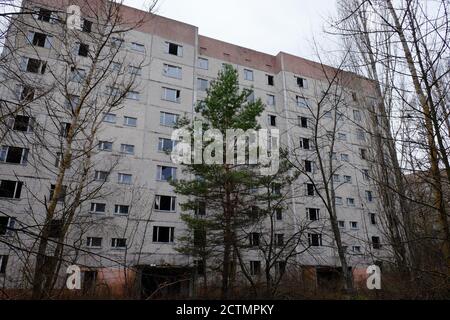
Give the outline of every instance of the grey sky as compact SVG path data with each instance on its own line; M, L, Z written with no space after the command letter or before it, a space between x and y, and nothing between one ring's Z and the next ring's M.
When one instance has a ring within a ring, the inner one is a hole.
M313 37L323 46L330 46L323 39L322 29L326 19L335 12L335 0L228 0L224 1L212 0L159 0L157 14L194 25L199 27L200 34L271 54L277 54L279 50L315 60L311 42ZM141 9L143 8L142 0L125 0L125 4Z

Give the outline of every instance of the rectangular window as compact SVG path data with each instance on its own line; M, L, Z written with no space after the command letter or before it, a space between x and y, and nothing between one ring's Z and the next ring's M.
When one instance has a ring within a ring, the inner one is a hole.
M113 143L112 142L104 141L99 141L98 148L98 149L102 151L106 151L111 152L113 147Z
M95 181L106 182L108 177L109 173L105 171L95 171L95 178L94 176Z
M28 116L16 115L14 118L13 123L11 126L13 130L18 131L24 132L28 133L33 132L33 125L34 119Z
M198 201L196 205L195 211L195 215L201 216L205 216L206 214L206 203L202 201Z
M360 155L361 159L366 160L367 160L367 150L365 149L360 149Z
M365 141L365 134L364 130L360 129L357 129L356 132L357 139L360 141Z
M126 97L127 99L139 101L140 99L140 93L136 91L128 91L126 95Z
M322 246L322 234L309 233L308 236L308 242L310 246L315 247Z
M199 57L197 62L197 66L199 69L208 70L209 68L209 63L208 59L203 58Z
M128 73L132 75L139 76L142 74L142 69L141 67L131 66L132 65L128 66Z
M362 120L360 111L358 110L353 110L353 115L354 121L359 122Z
M313 173L313 166L314 166L312 161L306 160L304 162L304 168L305 172L309 173Z
M157 166L157 180L162 181L168 181L175 180L176 178L176 173L177 169L173 167L165 166Z
M1 179L0 186L0 197L5 198L12 198L19 199L21 195L22 185L23 187L23 182L18 181L2 180Z
M36 8L36 13L32 15L39 21L48 22L52 22L53 24L54 14L51 10L50 10L43 8L38 8L37 10Z
M137 118L125 116L124 119L124 124L125 126L136 127L137 125Z
M259 261L250 261L250 275L255 276L260 275L261 273L261 262Z
M359 229L358 228L358 222L354 221L350 221L350 229L355 230Z
M92 29L93 22L85 19L83 19L82 24L82 31L86 33L91 33Z
M306 90L307 86L307 80L303 78L299 77L296 77L296 79L297 85L301 88L305 88Z
M340 182L340 175L336 174L333 174L333 182Z
M338 227L341 229L345 229L345 221L341 220L339 220L338 223Z
M13 164L20 164L24 165L27 163L28 157L29 149L22 148L18 147L4 146L0 147L0 162L3 162Z
M347 154L341 154L341 161L348 162L349 162L349 155Z
M344 175L344 181L347 183L351 183L352 181L352 177L347 175Z
M310 140L311 139L305 138L300 138L300 148L304 149L305 150L309 150L311 149Z
M381 246L380 237L376 236L372 236L372 245L373 249L381 249Z
M160 211L175 212L176 210L176 197L168 196L157 195L155 198L155 209Z
M144 51L145 53L145 46L142 44L134 42L132 42L131 45L131 50L143 53Z
M135 147L134 145L126 144L121 144L120 152L124 154L126 154L133 155L135 152Z
M8 255L0 255L0 274L4 274L6 273L6 269L8 260Z
M90 212L93 213L101 213L101 214L106 212L106 204L102 203L91 203L91 205Z
M350 206L355 206L355 199L353 198L347 198L347 205Z
M300 96L297 96L296 98L296 102L298 107L307 108L308 108L309 104L308 103L308 99L305 98Z
M77 56L88 57L89 53L89 45L84 43L77 43L76 46L76 53L79 55Z
M253 71L248 69L244 69L244 79L249 81L253 81L254 79Z
M177 66L166 64L164 64L163 69L163 73L165 76L178 79L182 79L182 68Z
M164 126L174 127L176 124L178 120L178 115L170 113L162 112L160 112L160 124Z
M31 31L27 33L27 38L29 42L29 43L35 46L46 48L50 48L52 47L53 37L39 32L35 32Z
M105 113L103 119L104 122L115 124L116 122L116 114L109 113Z
M376 225L377 224L376 215L375 213L371 213L369 214L370 216L370 221L372 225Z
M310 183L306 183L306 195L309 196L314 196L315 194L315 192L314 185Z
M111 246L112 248L121 249L125 249L127 246L127 239L125 238L112 238L111 241Z
M163 88L163 95L162 99L168 101L175 102L179 103L180 101L181 90L167 88Z
M181 57L183 56L183 46L168 42L165 42L165 53Z
M361 253L361 247L359 246L352 246L352 251L355 253Z
M164 138L159 138L158 149L159 152L171 152L174 150L176 143L177 142L170 139Z
M335 197L335 204L338 205L343 205L343 198L341 197Z
M60 193L59 193L57 201L64 201L67 193L67 186L62 186ZM53 184L51 184L50 193L49 199L52 199L54 194L54 191L56 186Z
M35 94L36 89L32 87L27 85L21 84L17 84L16 87L15 92L17 99L21 102L29 102L33 101Z
M118 183L121 184L132 184L132 175L130 174L119 173L118 176Z
M309 119L306 117L299 116L298 119L298 120L300 127L304 128L308 128L309 124Z
M347 139L347 135L344 133L338 133L338 140L342 141L346 141Z
M86 70L84 69L79 68L71 67L71 71L70 75L69 80L70 81L74 82L79 83L83 82L86 76Z
M284 244L284 234L275 234L275 245L278 246L283 246Z
M277 208L276 211L276 220L280 221L283 220L283 212L281 208Z
M36 59L24 57L23 56L20 65L20 70L23 71L29 72L31 73L44 74L46 69L47 63L44 61Z
M0 236L11 235L14 230L16 219L12 217L0 216Z
M52 219L50 223L49 229L49 238L61 238L61 237L63 233L63 220L59 219Z
M319 214L320 210L315 208L307 208L307 214L308 220L313 221L318 221L320 219L320 215Z
M274 86L274 76L272 75L266 75L267 81L267 85L272 86Z
M369 181L370 177L369 170L367 169L362 169L362 174L364 182L365 181Z
M111 39L111 43L112 47L116 48L120 48L123 45L124 41L123 39L116 37L112 37Z
M368 202L373 202L373 196L372 191L367 191L366 189L365 193L366 199Z
M250 246L252 247L256 247L260 245L260 233L250 233L249 236Z
M153 229L153 242L160 243L173 243L174 241L174 227L154 226Z
M128 215L129 213L130 207L127 205L115 205L114 214L119 215Z
M273 95L268 94L267 97L266 102L268 106L275 106L276 102L275 101L275 96Z
M102 246L102 238L100 237L87 237L86 246L92 248L101 248Z
M197 81L197 86L199 91L206 91L208 88L208 80L200 78L198 78Z
M274 115L268 115L268 122L270 126L274 126L275 128L276 124L276 116Z

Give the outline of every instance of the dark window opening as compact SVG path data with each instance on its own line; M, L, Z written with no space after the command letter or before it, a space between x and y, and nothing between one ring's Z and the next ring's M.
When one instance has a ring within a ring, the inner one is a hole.
M169 243L174 242L174 227L166 227L154 226L153 229L153 242Z
M284 244L284 234L275 234L275 245L278 246L283 246Z
M313 169L312 161L306 160L305 160L304 164L305 172L312 173Z
M306 150L310 150L310 139L306 138L302 138L300 141L301 147L302 148Z
M274 76L270 75L267 75L267 84L271 86L274 86Z
M32 42L33 45L41 47L45 47L46 41L47 36L45 34L41 33L35 32L33 37Z
M371 213L370 216L370 220L372 225L376 225L377 224L376 219L376 215L375 213Z
M252 247L256 247L260 245L260 234L258 233L250 233L249 238L251 248Z
M308 208L308 217L310 221L318 221L320 218L319 213L319 209L312 208Z
M205 230L201 228L196 228L194 231L194 246L198 248L202 248L206 246L206 230Z
M33 87L27 86L23 86L21 91L20 93L19 100L23 102L29 102L33 100L34 98L35 90Z
M46 66L46 62L42 61L37 59L29 58L26 67L26 71L28 72L35 73L39 73L44 74L45 72Z
M0 184L0 197L9 198L14 198L19 199L21 195L21 193L23 182L4 180L2 180Z
M0 218L0 236L4 236L5 235L9 233L7 232L14 230L14 227L16 219L14 218L12 218L3 216L1 217Z
M61 137L67 138L68 136L68 135L71 125L70 123L62 123L61 126L61 131L60 133Z
M155 208L156 210L167 211L175 211L175 197L167 196L157 196L155 202Z
M13 130L25 132L31 131L30 128L31 130L30 126L31 118L26 116L17 115L14 119L14 123Z
M250 274L253 275L259 275L261 272L261 262L259 261L250 261Z
M381 245L380 238L377 236L372 236L372 245L373 249L381 249Z
M320 234L308 234L308 239L310 247L311 246L322 246L322 235Z
M300 117L300 124L302 128L308 128L308 118L304 117Z
M78 51L78 55L80 56L87 57L89 52L89 45L81 43L79 45Z
M0 255L0 274L4 274L6 273L6 269L8 260L8 256L6 255Z
M47 9L41 8L39 8L37 15L37 20L46 22L50 22L52 19L52 11Z
M61 237L63 233L63 220L59 219L52 219L49 226L49 238L61 238Z
M6 147L7 149L7 153L6 157L1 156L1 160L7 163L16 164L26 164L28 155L28 149L25 149L17 147Z
M276 116L272 115L269 115L269 122L271 126L276 126Z
M116 248L126 248L127 244L127 239L125 238L112 238L111 243L111 247Z
M195 262L196 270L198 275L205 275L205 265L203 260L196 260Z
M195 212L196 216L197 215L203 216L206 215L206 203L204 202L198 202L197 205Z
M279 220L283 220L283 213L281 208L277 208L279 209L276 209L276 219Z
M172 55L180 56L181 54L181 46L178 45L173 43L168 43L168 53Z
M92 21L87 20L83 20L82 31L88 33L90 33L92 30L92 25L93 25Z
M315 194L314 185L309 183L307 185L306 183L307 192L307 196L314 196Z
M62 186L60 193L58 197L57 201L64 201L66 196L67 188L67 186ZM55 186L53 183L51 186L50 195L50 199L52 199L54 194Z

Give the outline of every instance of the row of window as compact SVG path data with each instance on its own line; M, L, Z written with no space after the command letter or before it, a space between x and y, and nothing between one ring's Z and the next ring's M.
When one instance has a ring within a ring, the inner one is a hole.
M312 183L305 183L305 195L308 196L316 196L317 191L316 190L315 185ZM365 198L367 202L373 202L374 198L373 193L372 191L366 190L365 193ZM346 198L346 202L348 206L355 206L355 199L353 198ZM343 205L343 198L341 197L335 196L335 201L336 205Z
M174 227L157 226L153 226L153 232L152 241L155 243L174 243L175 239L174 235L175 231ZM86 246L90 248L96 248L100 249L103 245L103 237L87 237L86 242ZM111 248L116 249L127 249L127 238L111 238Z

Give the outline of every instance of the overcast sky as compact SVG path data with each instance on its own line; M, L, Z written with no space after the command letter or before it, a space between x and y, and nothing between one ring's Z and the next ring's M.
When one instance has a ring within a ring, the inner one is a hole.
M197 26L200 34L228 42L271 54L276 54L281 51L316 60L312 48L312 41L313 37L317 39L321 45L329 48L329 41L325 41L322 32L325 20L331 15L335 13L335 0L208 0L159 0L157 14ZM125 4L141 9L143 8L142 0L125 0Z

